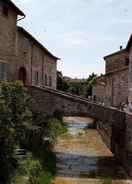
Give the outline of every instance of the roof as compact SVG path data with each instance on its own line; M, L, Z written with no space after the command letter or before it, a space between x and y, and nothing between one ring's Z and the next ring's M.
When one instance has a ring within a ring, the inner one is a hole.
M26 37L27 37L33 41L35 43L41 48L49 55L53 58L57 60L59 60L61 59L55 56L46 48L35 38L28 32L23 28L19 26L17 28L18 32L19 31L26 35Z
M106 59L113 56L121 54L126 52L126 49L122 49L118 51L108 55L103 58Z
M12 8L15 10L18 15L25 16L25 15L14 3L10 0L0 0L2 2L7 4Z
M126 49L128 51L129 51L131 46L132 46L132 33L127 44Z

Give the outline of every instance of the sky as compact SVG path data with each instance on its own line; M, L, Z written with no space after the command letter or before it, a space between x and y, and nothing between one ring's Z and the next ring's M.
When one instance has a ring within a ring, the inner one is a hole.
M69 76L75 78L86 78L93 72L99 75L105 72L105 65L103 57L119 50L121 44L125 48L129 38L132 32L132 0L127 0L123 1L119 0L13 0L14 3L26 14L26 18L18 23L22 26L27 30L55 55L62 59L58 63L58 70L62 71L65 76Z

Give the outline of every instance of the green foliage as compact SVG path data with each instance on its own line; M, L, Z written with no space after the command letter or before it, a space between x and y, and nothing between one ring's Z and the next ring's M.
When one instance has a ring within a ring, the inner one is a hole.
M48 136L50 144L54 144L56 140L56 139L58 136L58 135L66 133L67 129L64 123L61 121L55 118L50 118L52 119L49 119L47 124L48 128Z
M0 154L0 181L6 184L8 180L12 171L14 171L17 165L17 162L15 156L14 151L16 147L25 137L25 131L29 126L31 123L32 118L32 114L28 108L28 105L27 105L29 97L28 97L26 89L24 88L22 83L20 82L1 82L0 85L0 143L1 147Z
M19 166L17 170L16 174L12 179L11 184L18 184L16 183L23 184L25 181L25 184L37 184L37 183L39 184L38 181L40 175L42 171L42 167L40 161L36 159L33 158L32 154L28 152L25 157L25 159L19 160L18 163Z
M64 92L68 91L69 85L68 84L64 79L62 73L58 71L57 74L57 89L62 91L66 91Z
M97 75L93 73L90 75L89 76L86 83L87 88L86 89L87 93L86 91L86 98L88 96L92 96L92 89L95 85L96 83L96 79Z
M61 72L58 72L57 75L57 89L62 91L71 93L77 95L85 97L92 96L92 89L94 85L95 87L96 81L96 74L92 73L91 76L90 74L87 80L82 80L74 82L71 79L71 82L69 78L69 81L66 81Z
M70 86L68 90L68 92L72 93L73 94L80 95L82 87L80 83L70 83L70 85L68 86Z
M12 179L12 184L40 184L43 183L39 181L40 177L42 182L44 178L48 182L53 174L55 173L56 163L56 158L54 154L51 150L52 146L55 142L57 138L57 136L67 131L63 122L55 118L47 119L40 114L35 114L33 115L29 108L28 104L30 99L26 89L21 82L15 81L17 82L1 82L0 85L0 143L1 147L0 152L0 182L3 184L7 184ZM31 153L26 154L26 158L24 157L21 158L17 153L17 150L23 150L20 148L28 149ZM15 175L13 179L11 178Z
M49 184L53 176L52 177L51 173L47 171L43 171L40 176L38 181L39 183L40 184Z

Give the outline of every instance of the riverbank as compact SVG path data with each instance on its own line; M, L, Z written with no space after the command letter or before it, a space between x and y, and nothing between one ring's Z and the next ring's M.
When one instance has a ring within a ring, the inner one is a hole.
M89 127L89 123L93 122L91 119L74 117L64 118L67 123L68 131L67 135L64 135L58 138L57 144L55 146L55 151L57 158L57 169L56 176L52 183L53 184L127 184L132 182L127 179L126 173L122 167L116 162L112 153L103 142L97 130L89 128L87 130L86 127Z
M50 184L50 183L54 176L56 171L56 156L54 152L53 153L53 148L58 136L59 136L67 131L65 124L61 121L55 118L48 118L50 119L45 120L45 124L41 125L41 126L34 129L35 130L31 129L31 131L27 133L27 141L24 140L23 144L22 145L23 149L17 149L16 156L18 166L15 172L15 174L11 179L11 184Z

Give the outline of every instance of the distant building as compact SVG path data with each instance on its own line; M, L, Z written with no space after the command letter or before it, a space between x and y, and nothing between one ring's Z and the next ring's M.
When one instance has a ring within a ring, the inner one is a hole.
M105 103L108 105L119 107L122 103L127 103L128 97L128 80L129 62L129 57L127 51L124 49L122 49L122 50L104 57L105 61L105 67L106 71L105 76L106 85L105 94Z
M24 28L16 26L17 22L17 17L19 14L23 18L25 17L24 13L16 7L14 3L11 2L13 1L7 0L0 0L0 56L0 80L7 80L11 81L16 80L22 80L25 84L30 85L41 86L45 86L56 89L57 67L57 60L60 59L56 57L50 52L30 34Z
M92 95L96 96L98 102L101 102L105 104L105 105L119 107L121 104L126 103L127 103L128 99L128 79L129 63L129 59L128 52L125 50L127 49L121 49L120 51L113 53L104 57L105 63L105 75L101 76L102 77L97 78L97 82L94 90L94 94Z

